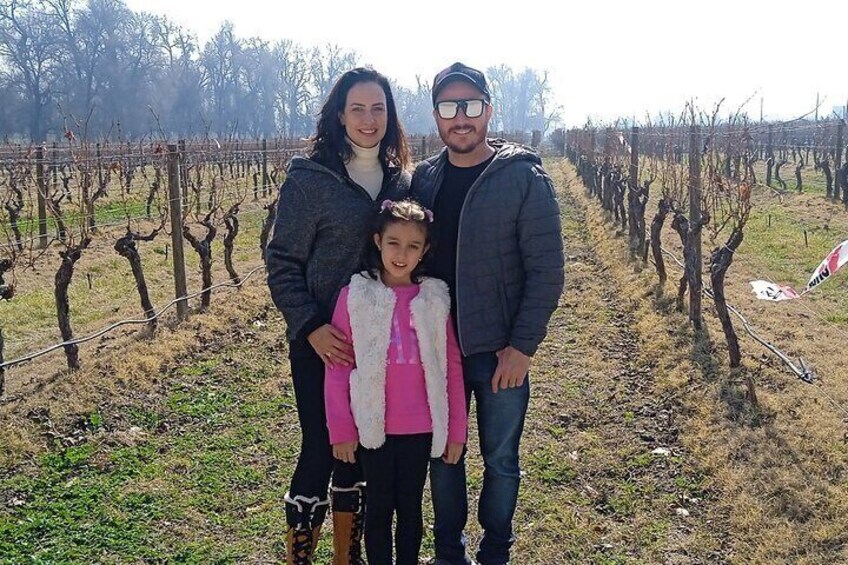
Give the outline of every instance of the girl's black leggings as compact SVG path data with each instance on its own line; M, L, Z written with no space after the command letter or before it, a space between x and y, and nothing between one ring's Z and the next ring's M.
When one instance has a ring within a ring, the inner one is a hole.
M369 565L392 565L392 518L396 515L396 564L401 565L417 565L423 533L422 501L432 442L432 433L407 435L387 435L385 444L377 449L359 449L356 456L362 463L367 484L367 508L365 518L365 545Z

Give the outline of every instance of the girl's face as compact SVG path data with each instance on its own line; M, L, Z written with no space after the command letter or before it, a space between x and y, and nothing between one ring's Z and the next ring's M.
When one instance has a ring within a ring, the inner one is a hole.
M341 124L345 127L346 133L350 140L361 147L372 148L379 144L385 135L387 127L387 106L385 93L380 85L375 82L360 82L351 87L348 91L344 110L339 116Z
M426 241L426 229L415 222L397 221L387 225L382 234L374 234L374 241L381 253L382 267L382 281L388 286L400 286L412 284L411 275L414 270L422 259L429 247Z

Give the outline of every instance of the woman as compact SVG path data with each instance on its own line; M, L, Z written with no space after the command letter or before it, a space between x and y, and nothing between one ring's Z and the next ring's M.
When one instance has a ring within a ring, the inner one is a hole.
M360 265L368 242L367 235L383 199L402 199L409 190L408 148L387 78L372 69L357 68L345 73L335 84L321 110L308 158L293 157L280 192L274 234L267 250L268 282L273 300L286 320L293 382L302 437L300 456L286 497L287 535L287 564L309 564L318 539L318 532L330 502L327 496L328 480L333 476L334 565L364 563L360 554L364 507L364 485L359 465L334 461L327 428L324 401L324 366L350 365L353 360L352 350L344 335L329 324L337 296Z

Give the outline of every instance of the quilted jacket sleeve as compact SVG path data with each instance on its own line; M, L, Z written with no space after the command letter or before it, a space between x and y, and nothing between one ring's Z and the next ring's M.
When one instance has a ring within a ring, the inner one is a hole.
M548 323L557 306L564 284L564 260L559 207L552 181L540 167L534 165L529 172L529 186L517 220L517 237L525 276L524 293L510 334L510 345L526 355L533 355L546 335Z
M321 316L317 301L309 293L306 282L306 267L316 234L316 221L313 208L308 200L308 193L290 174L280 188L275 224L272 237L267 248L267 260L268 283L272 299L285 318L291 340L303 338L326 322Z

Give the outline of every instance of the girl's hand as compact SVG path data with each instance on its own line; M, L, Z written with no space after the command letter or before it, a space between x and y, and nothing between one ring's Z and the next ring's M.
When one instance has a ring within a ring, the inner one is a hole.
M333 454L336 459L346 463L355 463L355 452L358 445L358 441L353 441L333 445Z
M456 464L459 460L462 455L464 448L464 443L451 443L449 442L446 447L445 453L443 454L442 459L446 464Z
M350 366L353 361L353 349L351 344L347 340L345 334L330 324L326 324L313 331L307 338L310 344L327 366L334 369L335 365Z

